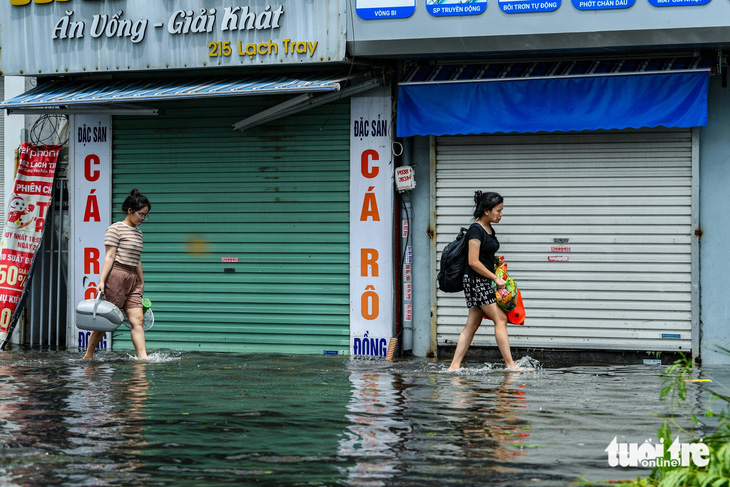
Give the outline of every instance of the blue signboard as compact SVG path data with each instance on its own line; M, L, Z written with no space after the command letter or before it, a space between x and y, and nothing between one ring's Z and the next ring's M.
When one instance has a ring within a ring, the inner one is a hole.
M634 5L636 0L572 0L573 5L576 9L583 10L620 9L628 8Z
M504 12L511 13L547 12L553 11L559 8L562 0L499 0L500 9Z
M483 13L487 7L487 0L426 0L426 7L429 13L434 16L448 16L477 15Z
M356 9L358 16L365 20L380 19L393 19L410 17L415 12L416 4L416 0L356 0Z
M704 5L709 3L712 0L649 0L650 4L656 7L686 6Z

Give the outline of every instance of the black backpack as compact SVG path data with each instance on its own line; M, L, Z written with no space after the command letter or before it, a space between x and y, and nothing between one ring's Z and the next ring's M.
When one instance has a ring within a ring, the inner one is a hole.
M462 227L455 239L445 247L442 253L440 263L440 269L437 276L439 287L442 291L449 293L463 291L463 277L467 261L468 249L468 245L465 236L467 229Z

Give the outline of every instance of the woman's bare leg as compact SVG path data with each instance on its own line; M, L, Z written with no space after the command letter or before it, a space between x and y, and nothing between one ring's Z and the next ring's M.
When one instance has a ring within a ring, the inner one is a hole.
M96 348L104 336L104 332L98 331L92 331L89 338L87 349L83 358L88 359L92 359Z
M478 308L471 308L470 307L466 325L460 335L451 365L448 370L451 371L457 370L461 367L461 363L472 341L474 336L482 321L484 314L482 310Z
M507 328L507 316L501 308L495 303L481 307L481 309L487 317L494 322L495 330L495 337L501 354L505 363L506 367L510 368L516 366L511 354L511 353Z
M132 308L125 310L131 327L131 338L139 359L147 359L146 345L145 343L144 320L142 308Z

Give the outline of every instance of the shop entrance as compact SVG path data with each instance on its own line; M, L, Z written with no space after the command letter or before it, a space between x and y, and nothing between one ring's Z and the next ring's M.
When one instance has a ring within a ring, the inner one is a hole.
M321 354L325 351L349 351L349 98L236 133L231 125L282 101L279 97L235 97L224 102L202 101L168 104L163 117L115 117L113 129L113 205L116 221L121 203L132 188L139 188L153 203L149 220L143 225L144 249L145 295L152 300L156 320L154 330L148 334L148 349L165 348L186 350ZM114 348L132 348L128 336L123 334L114 341Z
M436 187L437 262L443 247L454 238L459 228L472 222L473 194L475 190L500 192L506 200L502 222L495 226L509 269L522 291L527 312L526 326L509 328L512 346L566 349L690 351L698 322L693 273L696 241L692 228L696 217L693 137L691 129L673 130L615 131L541 135L458 136L437 138ZM437 337L439 346L455 344L467 317L463 295L437 292ZM476 335L474 345L496 346L491 326L485 326Z

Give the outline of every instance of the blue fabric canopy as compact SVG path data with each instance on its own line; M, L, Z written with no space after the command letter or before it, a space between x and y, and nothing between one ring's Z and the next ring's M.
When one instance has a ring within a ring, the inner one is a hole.
M539 70L537 76L515 75L513 65L509 69L494 70L490 76L488 70L454 70L445 80L442 73L431 72L428 76L410 74L399 86L397 133L400 137L419 135L445 135L516 132L520 133L654 127L691 127L707 125L707 97L709 82L709 67L696 63L690 68L624 72L617 70L603 73L595 69L586 74L557 75Z

